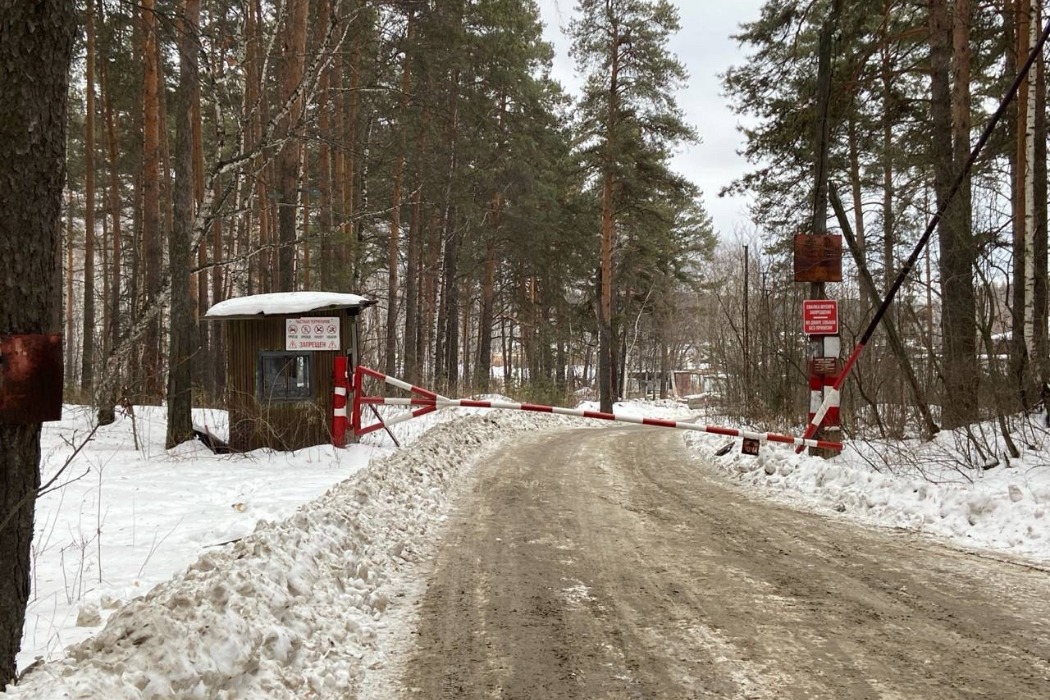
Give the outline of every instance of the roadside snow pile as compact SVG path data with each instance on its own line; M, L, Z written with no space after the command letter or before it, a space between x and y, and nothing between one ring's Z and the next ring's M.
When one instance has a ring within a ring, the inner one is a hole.
M291 453L262 450L240 455L214 455L195 440L165 451L166 417L163 406L137 406L132 414L119 413L116 422L92 432L94 413L90 408L66 406L61 421L45 424L41 439L43 481L56 480L35 503L35 530L31 554L31 593L18 663L21 670L39 659L48 660L95 632L114 609L184 569L208 549L252 533L257 521L286 519L300 506L367 465L370 457L390 453L387 447L358 445L344 451L323 445ZM194 410L194 421L221 436L227 431L225 411Z
M373 649L401 571L431 547L454 493L473 466L513 431L530 430L555 423L547 416L512 413L493 413L439 425L412 446L371 464L282 522L259 521L254 533L226 547L205 553L187 570L112 614L101 634L68 649L68 658L35 668L6 696L16 698L104 697L110 700L125 698L300 698L349 693L361 674L361 659Z
M944 433L928 444L879 442L848 444L844 454L829 460L795 454L793 448L764 445L758 458L742 455L738 445L727 455L709 460L734 481L760 489L778 499L800 506L874 525L902 528L948 539L957 546L994 550L1050 563L1050 445L1031 449L1020 459L985 469L966 467L959 446L966 443L951 433ZM690 433L686 441L708 454L727 440Z

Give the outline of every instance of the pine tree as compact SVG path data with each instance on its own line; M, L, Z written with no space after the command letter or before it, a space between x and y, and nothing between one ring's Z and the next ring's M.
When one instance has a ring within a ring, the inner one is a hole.
M580 0L576 17L570 26L574 56L581 71L587 76L580 108L580 140L585 144L584 157L600 188L601 214L597 305L599 337L599 397L602 411L610 411L621 386L622 342L617 342L620 309L613 306L619 285L614 276L614 257L622 247L622 230L651 194L660 194L660 186L672 182L667 166L669 151L675 144L695 138L693 131L684 122L673 91L682 85L687 75L682 65L667 49L668 38L680 27L676 8L665 0Z
M180 59L179 87L175 106L176 122L174 224L169 239L169 272L171 288L167 397L167 431L165 443L168 449L193 438L192 410L191 362L198 345L191 301L191 239L193 235L195 174L193 141L194 95L198 79L198 42L200 18L200 0L183 0L177 27L177 42Z
M942 218L939 229L940 265L942 284L942 306L941 323L944 385L945 389L943 423L948 428L960 426L977 419L977 406L973 368L976 362L976 332L973 275L975 259L975 249L971 232L966 226L970 203L957 197ZM934 187L939 207L943 207L945 198L957 171L955 148L969 144L953 144L950 66L952 55L951 30L946 0L931 0L929 8L930 58L931 72L930 117L932 136L929 155L934 171Z
M1 0L0 5L0 103L0 191L0 259L4 260L5 291L0 296L0 334L38 334L57 330L61 295L54 274L59 244L62 191L65 178L67 85L75 25L75 8L64 0L50 0L28 3L17 0ZM14 680L30 587L30 557L36 496L40 481L40 422L20 425L0 425L0 637L0 693Z

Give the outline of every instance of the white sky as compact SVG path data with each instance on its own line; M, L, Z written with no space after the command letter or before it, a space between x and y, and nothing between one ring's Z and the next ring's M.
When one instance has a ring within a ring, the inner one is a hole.
M735 41L729 37L737 32L740 24L758 18L764 0L687 0L678 4L682 29L672 40L669 47L684 64L690 75L688 87L678 95L679 103L689 121L700 133L701 143L684 149L675 159L676 168L703 190L705 207L713 219L716 231L722 239L734 239L738 233L749 233L752 227L747 219L746 200L742 198L718 198L718 192L747 169L745 160L736 154L744 142L736 129L738 121L722 94L719 76L729 67L742 62L744 55ZM545 39L553 43L557 52L552 75L572 91L578 83L572 61L568 55L569 40L558 30L567 28L575 8L575 0L538 0L542 15L546 24Z

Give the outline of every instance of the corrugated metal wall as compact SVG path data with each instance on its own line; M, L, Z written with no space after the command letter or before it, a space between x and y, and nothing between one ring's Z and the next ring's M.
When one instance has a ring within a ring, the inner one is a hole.
M339 316L341 343L344 349L349 348L351 341L351 324L358 320L346 310L340 310L252 319L236 319L223 322L227 351L227 406L229 413L229 442L232 450L245 451L266 447L281 450L292 450L331 442L334 351L311 351L310 377L313 388L313 400L309 402L279 402L263 404L256 399L256 376L259 351L285 351L285 321L289 318L325 316Z

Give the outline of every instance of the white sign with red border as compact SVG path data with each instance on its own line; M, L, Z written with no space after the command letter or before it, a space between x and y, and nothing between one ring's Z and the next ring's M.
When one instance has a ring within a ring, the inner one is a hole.
M803 300L803 316L804 334L809 335L838 335L838 319L837 300Z
M340 351L340 317L310 317L308 318L286 319L286 349L304 351Z

